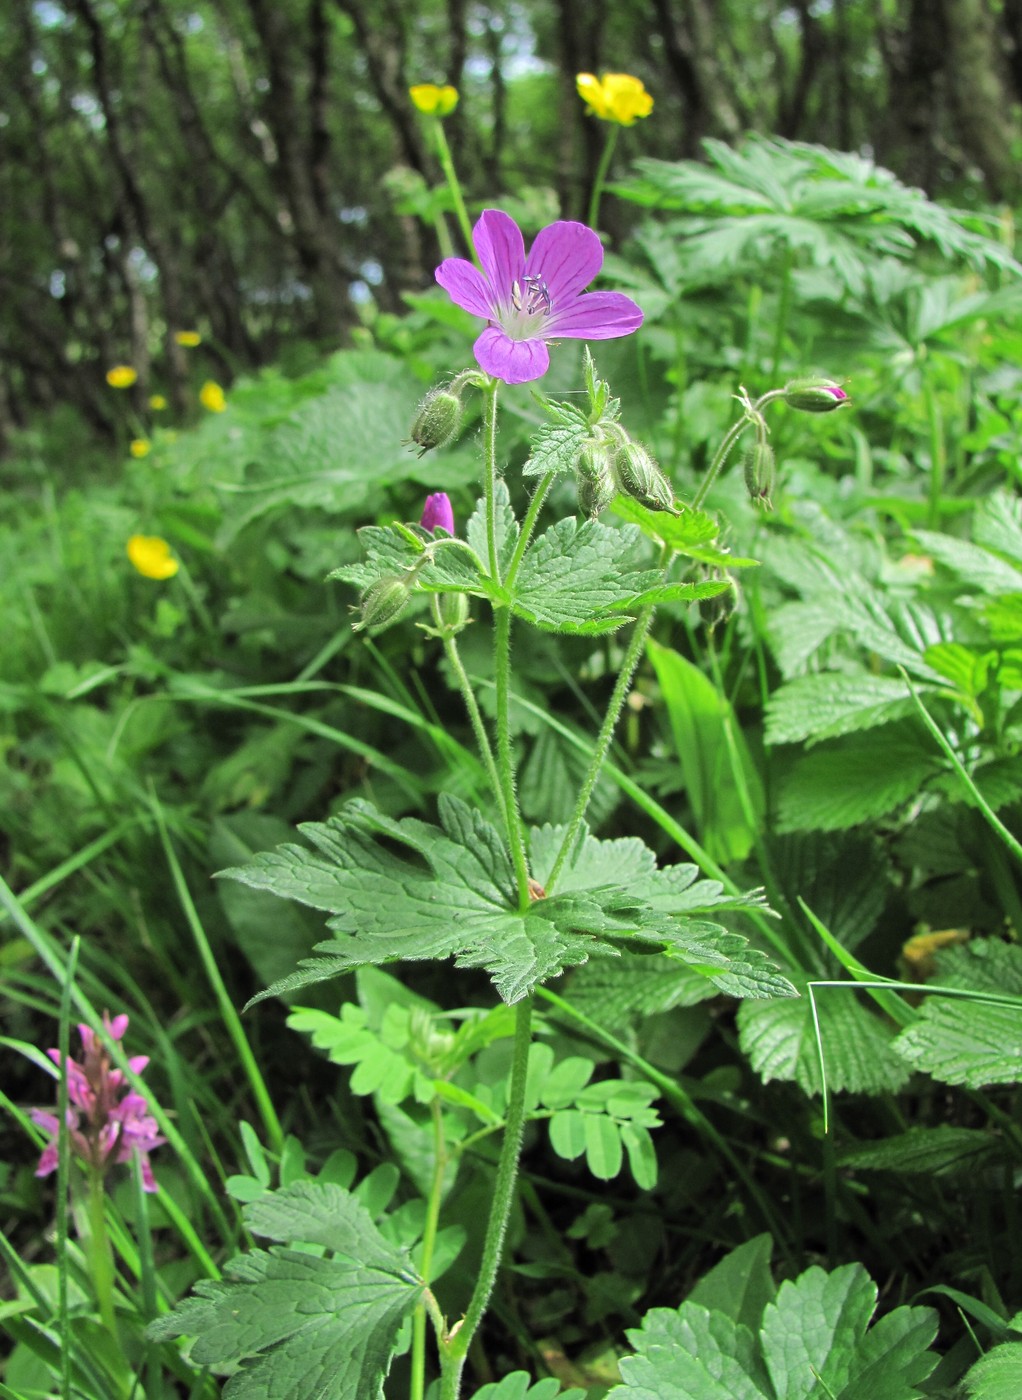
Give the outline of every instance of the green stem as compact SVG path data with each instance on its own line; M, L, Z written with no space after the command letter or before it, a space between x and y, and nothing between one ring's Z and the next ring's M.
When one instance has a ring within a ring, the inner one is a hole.
M654 605L649 605L639 614L615 685L571 819L546 882L546 893L552 893L565 862L572 851L595 785L603 766L618 719L626 698L651 625L655 610Z
M449 147L440 119L433 118L437 156L454 202L456 216L469 254L479 265L472 238L472 229Z
M508 1108L492 1203L478 1276L467 1310L460 1324L453 1329L441 1351L442 1370L439 1400L458 1400L466 1355L488 1305L497 1276L513 1200L520 1156L526 1105L525 1097L531 1039L532 999L530 995L518 1003L517 1008Z
M616 144L620 128L616 123L610 123L607 137L594 180L588 209L587 222L590 228L597 230L599 210L604 185Z
M760 397L730 429L721 444L691 504L692 509L698 509L709 491L732 449L745 429L756 422L757 417L768 403L783 396L785 390L777 389L768 392ZM748 405L748 400L740 400Z
M87 1254L100 1317L112 1339L117 1340L117 1326L114 1305L114 1284L115 1274L112 1250L106 1226L105 1208L106 1204L102 1174L96 1166L89 1166L87 1187L87 1214L89 1234Z
M497 720L497 760L511 856L515 873L521 909L527 908L529 901L529 879L525 848L525 840L515 787L514 757L512 748L510 718L510 646L511 614L508 606L495 609L494 647Z
M488 565L490 574L495 584L501 583L496 541L496 488L497 416L498 380L491 380L483 390L484 406L483 439L484 451L484 488Z
M444 636L443 643L446 655L453 670L468 714L475 738L495 796L503 809L504 795L490 741L475 694L461 658L455 636ZM507 815L504 811L505 827L507 824ZM439 605L434 598L434 609Z
M434 1167L422 1239L420 1273L426 1285L430 1283L432 1260L437 1234L447 1157L440 1100L435 1098L431 1105L434 1140ZM427 1307L425 1298L414 1311L409 1400L422 1400L425 1392L425 1352Z
M510 590L535 527L536 519L557 473L550 471L543 476L531 500L523 520L517 543L508 568L504 583Z

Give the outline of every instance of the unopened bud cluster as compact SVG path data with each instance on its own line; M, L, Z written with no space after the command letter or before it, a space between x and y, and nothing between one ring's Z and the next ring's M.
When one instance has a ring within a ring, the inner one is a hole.
M669 481L646 448L630 439L615 423L615 433L602 433L583 448L576 462L576 471L579 505L583 513L591 519L599 515L619 493L631 497L652 510L669 510L673 508L674 494Z

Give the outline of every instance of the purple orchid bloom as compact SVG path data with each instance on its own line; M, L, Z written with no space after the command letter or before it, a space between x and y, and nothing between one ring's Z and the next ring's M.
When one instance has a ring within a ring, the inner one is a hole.
M630 298L619 292L583 292L603 266L603 250L597 233L581 223L560 220L539 231L526 258L522 233L512 218L501 210L485 210L473 229L473 241L483 272L466 259L448 258L436 269L436 279L458 306L490 322L474 344L474 354L483 371L511 385L533 381L545 374L549 366L548 343L563 338L594 340L615 338L635 332L643 322L643 312Z
M128 1087L123 1073L113 1066L105 1046L88 1025L78 1025L83 1047L82 1061L67 1061L68 1095L67 1122L71 1151L103 1175L112 1163L127 1163L135 1152L139 1153L144 1190L154 1193L157 1189L147 1154L165 1142L143 1096ZM58 1167L59 1118L44 1108L30 1110L31 1119L51 1135L35 1173L39 1177L47 1176ZM111 1019L104 1015L105 1026L112 1039L120 1041L128 1028L128 1016L123 1013ZM150 1061L148 1056L134 1056L127 1061L133 1072L140 1075ZM62 1064L58 1049L47 1051L58 1067Z
M420 523L422 528L433 533L440 527L449 535L454 536L455 528L453 509L448 496L442 492L429 495L426 499Z

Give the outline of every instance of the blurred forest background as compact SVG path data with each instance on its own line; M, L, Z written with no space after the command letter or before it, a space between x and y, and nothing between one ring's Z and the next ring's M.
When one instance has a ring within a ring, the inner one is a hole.
M399 311L403 291L427 286L438 253L427 217L443 200L433 156L406 90L416 82L452 82L463 96L447 130L470 200L509 208L532 228L555 217L582 217L606 131L586 116L574 90L577 71L623 71L639 75L656 101L654 118L621 142L615 169L622 173L631 157L697 157L704 137L732 140L749 129L868 154L910 183L963 204L1016 199L1022 66L1022 0L615 0L522 0L498 6L459 0L8 0L0 15L0 289L0 441L40 410L68 404L103 434L126 405L104 383L105 368L123 362L138 369L137 403L158 383L178 411L187 407L187 365L175 329L201 330L209 373L226 382L240 370L341 345L366 300ZM613 235L627 232L628 207L607 200L603 218Z

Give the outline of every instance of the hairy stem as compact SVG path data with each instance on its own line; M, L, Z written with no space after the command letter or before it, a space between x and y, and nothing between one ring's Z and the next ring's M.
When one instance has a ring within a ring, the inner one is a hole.
M591 760L566 832L546 882L547 894L552 892L565 862L572 852L596 782L602 769L615 728L626 698L654 616L655 607L651 605L643 609L636 620L631 637L593 752Z
M441 1104L439 1099L434 1099L431 1105L434 1145L434 1166L422 1239L420 1274L427 1286L430 1282L432 1260L437 1234L447 1157ZM425 1298L414 1311L409 1400L423 1400L425 1389L425 1353L427 1304Z
M466 1355L490 1300L501 1260L517 1177L525 1115L525 1096L531 1040L532 996L517 1003L516 1021L508 1107L490 1214L478 1278L464 1318L450 1334L441 1352L442 1371L439 1400L458 1400Z

